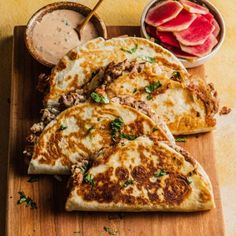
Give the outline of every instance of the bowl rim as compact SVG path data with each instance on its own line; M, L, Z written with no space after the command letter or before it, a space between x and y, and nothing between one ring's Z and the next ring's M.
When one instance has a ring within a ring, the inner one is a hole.
M32 43L31 37L30 34L35 26L35 22L42 16L42 17L49 13L50 13L56 10L63 9L73 10L76 11L75 9L79 9L83 8L86 11L90 12L91 8L77 2L70 2L65 1L67 2L54 2L46 5L37 10L30 18L27 23L26 30L25 28L24 38L25 44L28 50L32 57L40 63L50 68L55 66L56 64L49 62L42 57L35 49ZM101 35L97 36L100 37L107 38L107 29L105 23L96 13L93 15L91 20L95 19L100 25L101 29ZM82 14L81 11L80 14Z
M182 63L199 64L204 64L200 62L204 62L207 60L211 58L211 56L215 55L215 54L222 45L225 38L225 23L222 15L218 9L210 2L207 0L197 0L200 2L205 4L209 10L214 16L217 22L220 26L220 33L219 40L217 44L210 53L202 57L199 57L195 59L191 60L180 58L176 56ZM150 38L146 31L145 22L145 18L149 10L152 6L158 2L165 1L167 0L151 0L146 6L143 11L142 14L140 21L141 29L141 35L146 38L148 39Z

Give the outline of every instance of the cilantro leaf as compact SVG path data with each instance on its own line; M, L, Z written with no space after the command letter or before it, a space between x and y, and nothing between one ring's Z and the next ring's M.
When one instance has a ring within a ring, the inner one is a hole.
M130 140L134 140L138 137L135 135L129 134L121 133L120 136L122 138Z
M190 185L192 182L193 181L189 179L191 178L187 178L187 183Z
M141 56L140 58L145 61L149 62L150 63L155 63L156 61L154 57L146 56Z
M179 71L174 71L171 76L170 79L172 79L172 80L180 82L182 79L181 75Z
M106 104L109 103L109 99L108 98L101 95L95 92L92 92L91 95L90 95L93 100L94 101L98 103L102 103Z
M121 48L121 50L130 54L132 54L136 52L138 48L138 46L136 43L135 46L132 48L131 49Z
M110 235L115 236L117 232L110 228L106 226L103 227L103 228L105 232L106 232Z
M123 188L127 187L127 186L135 184L133 183L135 182L131 179L129 179L125 181L122 185Z
M185 137L179 137L174 140L177 142L186 142L187 138Z
M20 196L20 198L17 202L17 204L21 204L26 203L26 205L31 207L31 209L37 209L37 205L31 198L26 196L24 193L25 192L18 192L18 193Z
M59 128L58 130L61 131L67 129L68 127L63 125L63 123Z
M150 93L147 97L146 96L147 100L151 100L153 98L151 94Z
M121 130L121 129L124 123L122 118L120 117L119 117L115 119L110 123L111 133L112 139L115 143L117 141L115 140L119 137Z
M84 177L84 181L89 184L93 186L94 186L95 182L94 181L94 177L90 174L86 174Z
M152 93L157 89L163 85L159 82L161 81L157 81L157 82L152 83L144 88L146 92L147 93L151 94Z
M154 177L161 177L167 175L167 173L163 170L158 170L160 171L156 171L154 174Z

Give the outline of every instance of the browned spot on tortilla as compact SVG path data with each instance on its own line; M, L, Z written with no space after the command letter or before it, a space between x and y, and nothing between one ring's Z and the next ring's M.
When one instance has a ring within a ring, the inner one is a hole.
M118 179L121 180L127 180L129 176L129 173L127 169L123 167L117 167L115 171L115 173Z
M170 174L168 178L164 181L166 185L164 189L164 193L165 201L170 204L180 204L191 192L191 188L189 185L185 176L175 175Z

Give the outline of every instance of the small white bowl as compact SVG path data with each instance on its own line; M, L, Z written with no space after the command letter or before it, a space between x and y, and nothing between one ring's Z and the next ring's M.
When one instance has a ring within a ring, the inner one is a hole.
M220 27L220 34L218 37L218 42L217 44L210 53L205 56L198 58L189 60L180 58L179 59L184 65L187 68L191 68L196 67L205 63L213 57L218 51L220 47L221 47L225 37L225 24L222 16L218 9L211 3L209 1L205 0L198 0L199 3L202 3L206 5L209 10L214 16ZM145 24L145 18L149 9L153 7L157 2L164 1L162 0L152 0L148 4L143 11L141 19L141 36L148 39L150 38L146 31Z

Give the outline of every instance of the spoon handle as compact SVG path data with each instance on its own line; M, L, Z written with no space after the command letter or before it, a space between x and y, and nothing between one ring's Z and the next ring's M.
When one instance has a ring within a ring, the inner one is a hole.
M80 31L82 31L84 27L89 21L94 14L96 10L100 5L103 1L104 0L99 0L95 6L89 14L81 25L80 27Z

